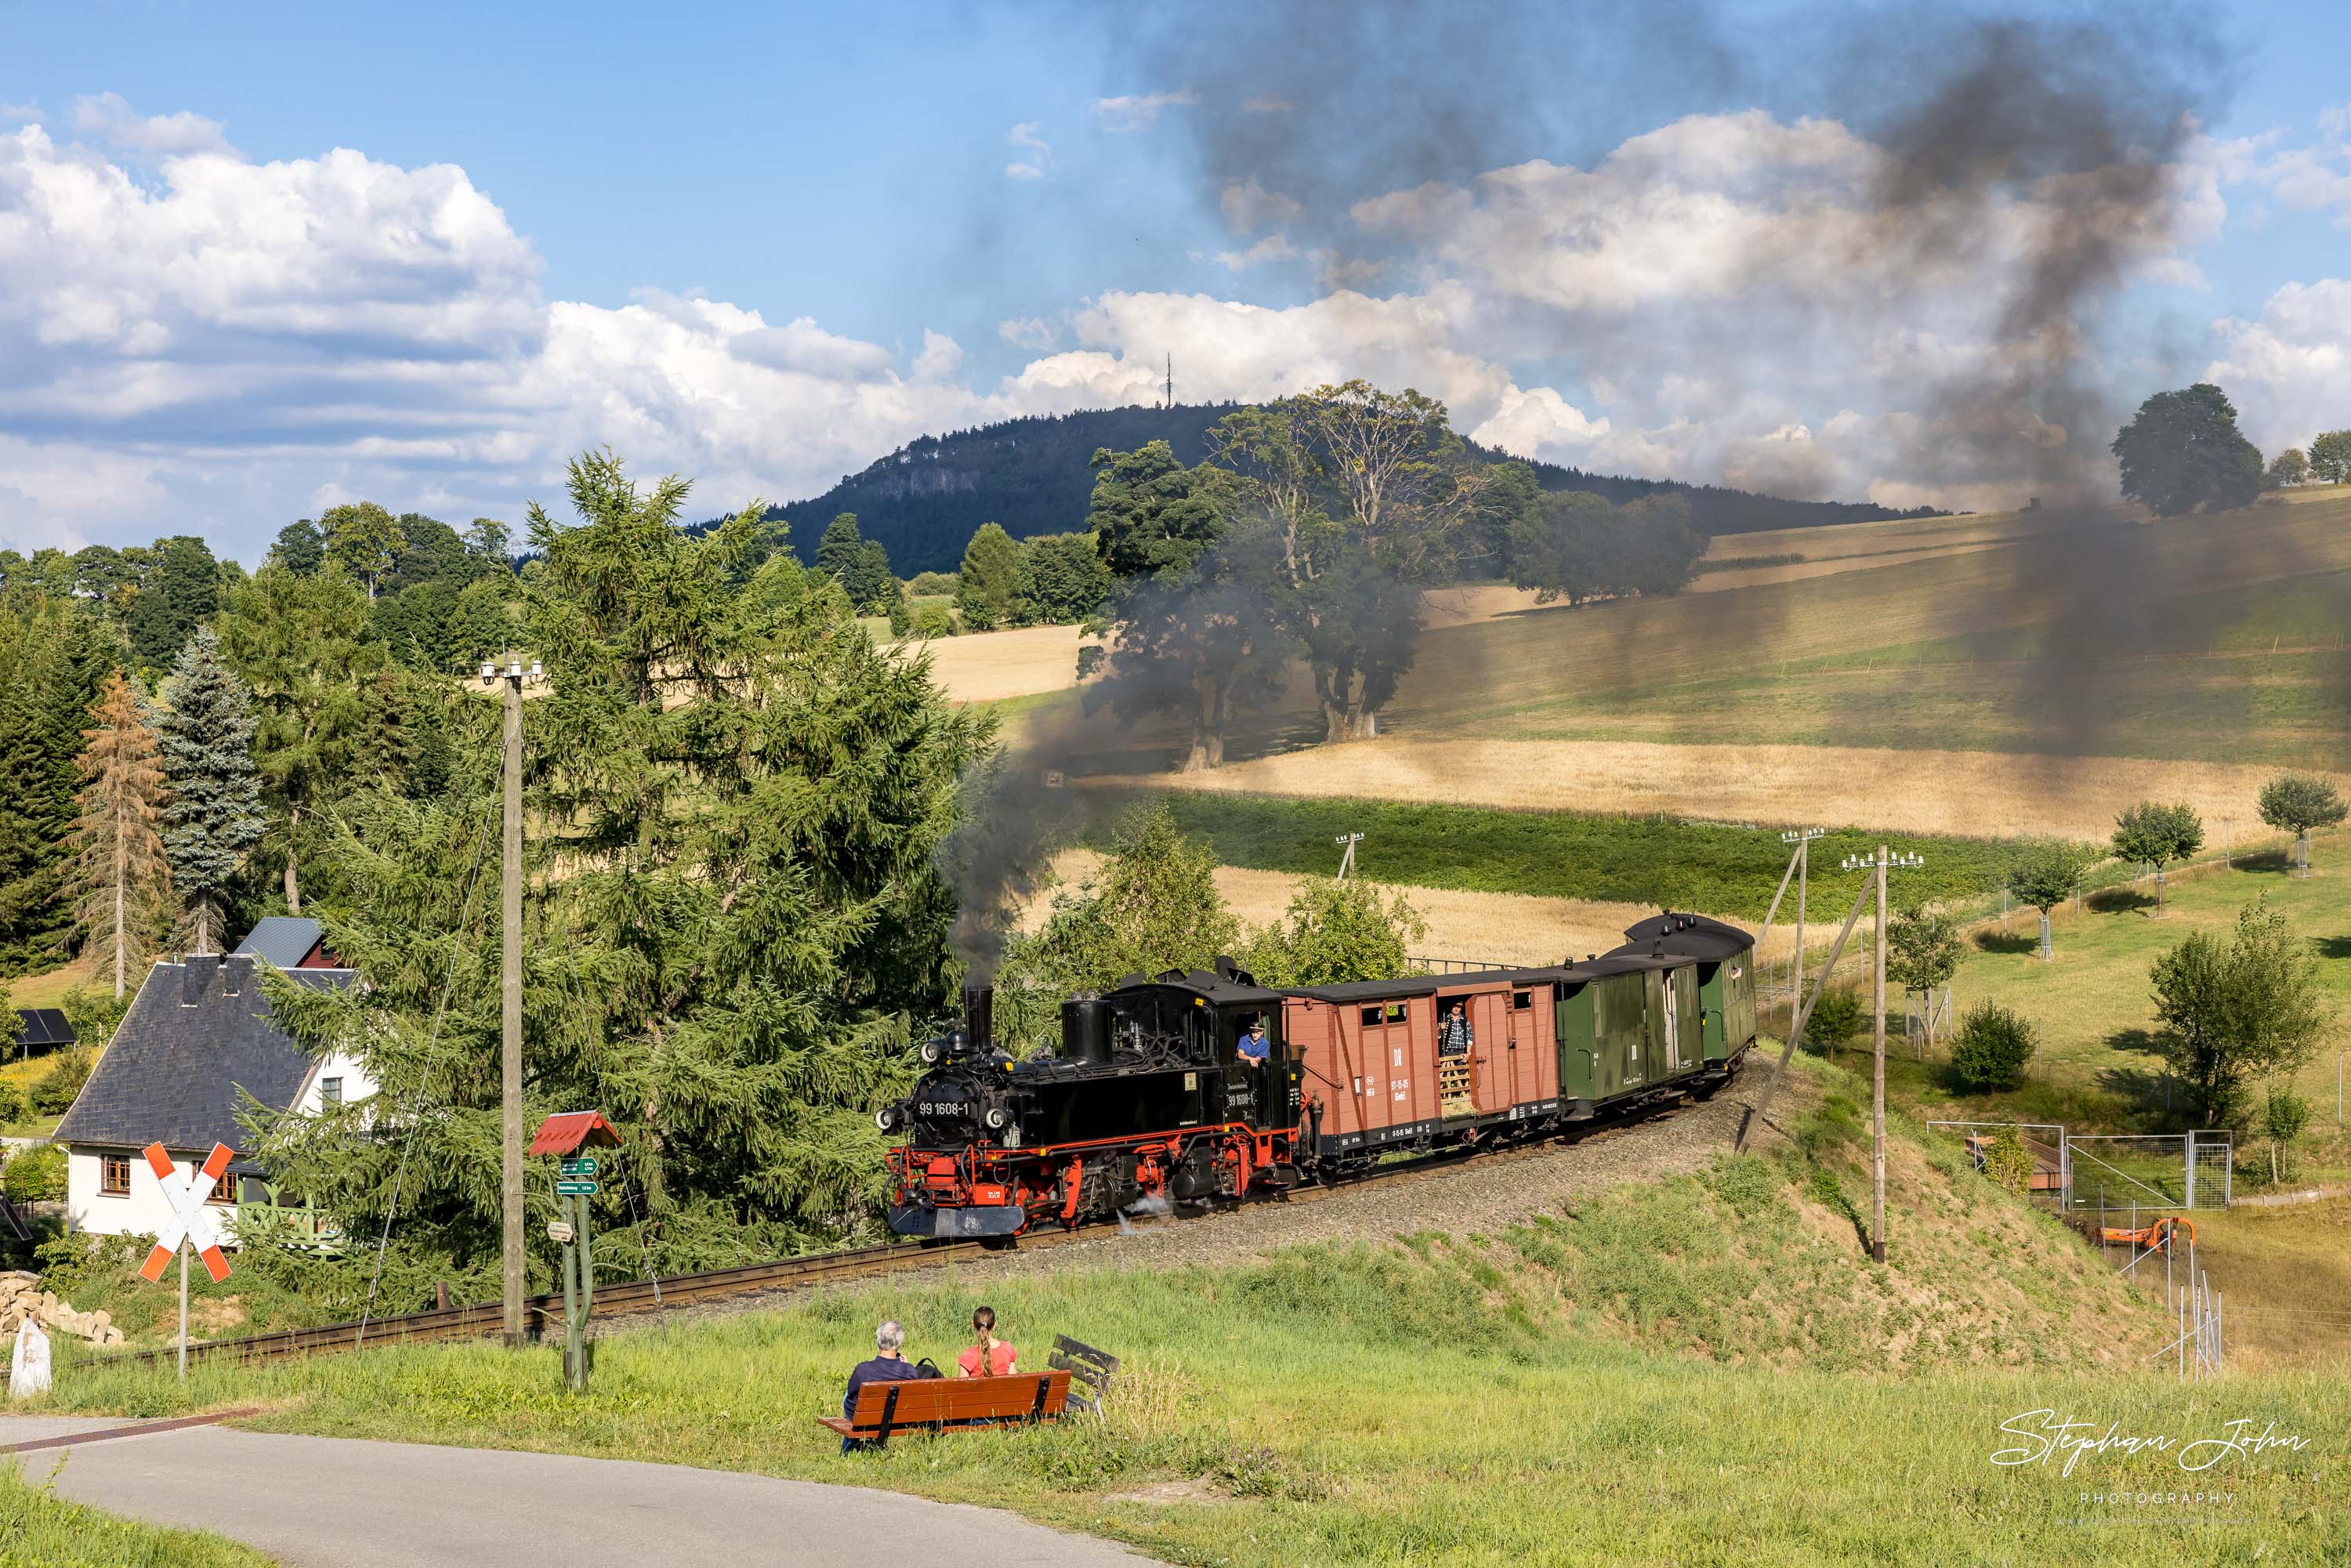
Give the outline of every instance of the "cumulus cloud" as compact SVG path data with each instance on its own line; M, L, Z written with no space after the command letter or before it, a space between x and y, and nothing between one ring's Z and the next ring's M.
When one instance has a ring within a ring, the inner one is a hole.
M2335 106L2319 114L2317 139L2304 144L2269 149L2275 137L2252 139L2235 144L2236 157L2228 172L2237 177L2252 179L2266 188L2284 206L2296 211L2332 213L2336 227L2351 227L2351 106Z
M2237 404L2245 434L2266 451L2273 454L2289 445L2304 445L2315 434L2343 425L2342 411L2351 406L2351 280L2330 278L2309 284L2292 282L2273 292L2255 321L2226 317L2214 324L2221 349L2199 379L2220 383Z
M152 117L139 115L120 94L110 92L76 99L69 121L74 131L105 146L153 158L212 154L235 156L221 123L187 111Z
M1098 99L1092 105L1093 113L1105 130L1118 133L1129 133L1146 130L1155 124L1166 109L1197 105L1199 95L1188 87L1172 91Z
M1536 161L1372 197L1352 212L1367 256L1292 247L1290 197L1249 179L1218 188L1227 228L1254 242L1212 257L1233 271L1294 256L1320 274L1322 297L1275 308L1211 293L1105 290L1055 314L1006 319L997 334L1031 357L1000 380L973 381L957 341L928 329L910 351L836 333L810 317L647 288L617 308L542 298L540 257L460 168L393 166L352 151L266 163L238 156L210 122L89 99L90 146L59 141L39 122L0 136L0 542L16 547L151 538L163 517L250 559L282 522L332 497L368 497L445 516L505 515L556 488L565 454L610 441L643 471L693 475L707 509L811 495L918 434L1011 416L1155 400L1170 352L1186 401L1261 400L1359 375L1444 399L1459 428L1498 449L1593 468L1907 505L2020 501L2030 482L1971 457L1987 434L2031 447L2078 437L2042 419L1921 404L1919 390L1970 376L2002 354L1998 293L2064 207L2048 185L2013 187L1970 212L1969 245L1951 256L1887 252L1875 204L1887 153L1841 122L1754 113L1692 117L1633 138L1583 167ZM2273 448L2294 411L2351 402L2351 283L2281 289L2256 321L2221 321L2220 374ZM2180 247L2220 229L2225 185L2273 159L2273 149L2197 143L2174 179L2168 218L2118 248L2133 276L2182 281ZM1134 130L1189 93L1104 101L1103 123ZM1050 152L1033 121L1007 135L1040 171Z

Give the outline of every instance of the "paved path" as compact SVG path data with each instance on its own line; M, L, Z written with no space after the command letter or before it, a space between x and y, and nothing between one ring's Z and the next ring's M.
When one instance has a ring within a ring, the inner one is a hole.
M270 1434L209 1427L26 1452L20 1462L36 1479L65 1456L58 1493L148 1521L210 1530L246 1542L298 1568L460 1568L572 1562L716 1568L720 1565L782 1563L816 1568L868 1568L885 1560L1022 1565L1026 1568L1135 1568L1147 1562L1113 1544L1032 1524L1008 1513L870 1490L642 1462ZM119 1419L0 1416L0 1445L125 1425Z

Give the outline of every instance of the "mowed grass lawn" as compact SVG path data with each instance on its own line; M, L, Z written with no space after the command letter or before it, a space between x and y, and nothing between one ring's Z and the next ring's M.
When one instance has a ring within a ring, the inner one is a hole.
M1897 1049L1889 1053L1889 1091L1908 1108L1924 1115L2066 1123L2077 1131L2160 1132L2184 1126L2184 1103L2166 1111L2166 1074L2154 1048L2149 969L2155 959L2196 930L2228 937L2243 905L2263 897L2315 951L2322 982L2341 1009L2340 1027L2294 1081L2312 1102L2312 1153L2330 1170L2346 1158L2335 1124L2336 1053L2351 1051L2351 847L2338 834L2322 841L2314 855L2317 875L2294 879L2276 852L2171 875L2165 917L2154 918L2151 883L2094 894L2080 915L2063 905L2053 922L2054 961L2043 963L2034 953L2037 912L2022 907L2011 915L2007 937L1994 926L1974 931L1951 987L1957 1011L1988 999L2018 1009L2041 1030L2042 1050L2027 1084L2011 1093L1966 1094L1949 1079L1941 1046L1923 1066ZM1855 974L1850 956L1839 970L1848 979Z
M2197 1387L2137 1369L2162 1316L2055 1224L1911 1139L1896 1147L1895 1260L1882 1271L1862 1261L1847 1218L1819 1197L1820 1176L1853 1184L1861 1158L1847 1079L1807 1063L1823 1101L1796 1124L1828 1165L1790 1153L1582 1200L1496 1236L1381 1236L1217 1268L1099 1268L963 1283L951 1276L840 1290L785 1308L607 1336L587 1396L560 1392L554 1349L399 1348L251 1369L199 1364L184 1396L167 1374L65 1364L59 1403L140 1414L259 1401L271 1429L563 1451L738 1469L1003 1506L1189 1564L2314 1561L2336 1538L2340 1457L2351 1437L2351 1380L2341 1368L2284 1368ZM913 1354L946 1359L983 1295L1030 1361L1064 1332L1123 1358L1105 1418L1008 1434L899 1439L883 1453L842 1457L815 1416L837 1409L841 1379L883 1316L906 1323ZM2174 1440L2172 1450L2030 1461L2051 1418ZM2306 1442L2185 1470L2179 1449L2242 1421ZM2224 1490L2229 1502L2177 1500L2176 1493ZM2090 1500L2162 1493L2155 1504Z

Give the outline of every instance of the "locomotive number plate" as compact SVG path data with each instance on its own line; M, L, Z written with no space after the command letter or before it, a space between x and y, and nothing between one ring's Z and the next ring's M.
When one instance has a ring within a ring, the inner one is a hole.
M968 1103L957 1101L918 1102L916 1108L918 1114L926 1117L948 1118L965 1116L968 1112Z

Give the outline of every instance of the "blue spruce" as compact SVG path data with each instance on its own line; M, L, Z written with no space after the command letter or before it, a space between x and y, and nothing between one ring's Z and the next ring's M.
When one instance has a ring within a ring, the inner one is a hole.
M251 747L255 727L250 692L222 661L217 638L209 626L200 626L180 653L163 692L167 709L160 727L163 771L172 796L164 812L163 849L193 924L196 953L209 952L231 883L246 850L261 837L265 825Z

